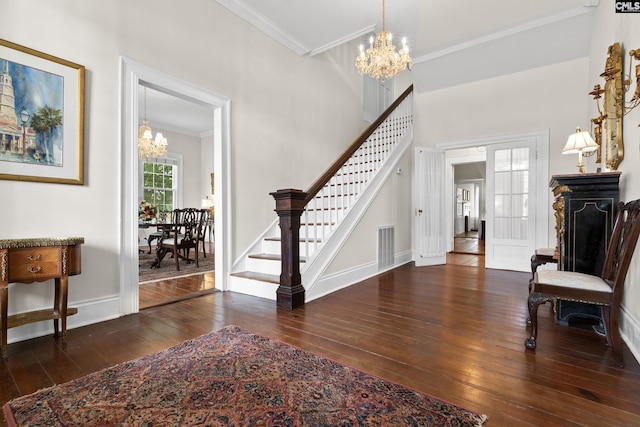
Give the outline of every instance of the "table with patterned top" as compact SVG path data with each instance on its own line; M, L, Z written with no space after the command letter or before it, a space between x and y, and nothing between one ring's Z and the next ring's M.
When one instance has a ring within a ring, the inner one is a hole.
M68 292L68 276L81 274L81 250L80 245L84 243L84 237L71 237L69 238L45 238L11 239L0 240L0 300L1 346L0 350L3 358L7 359L7 329L35 322L49 320L54 320L54 337L60 336L58 322L61 321L61 334L64 341L66 334L67 316L77 314L77 308L67 308ZM8 317L8 283L21 283L26 284L44 281L54 279L55 291L53 308L16 314Z

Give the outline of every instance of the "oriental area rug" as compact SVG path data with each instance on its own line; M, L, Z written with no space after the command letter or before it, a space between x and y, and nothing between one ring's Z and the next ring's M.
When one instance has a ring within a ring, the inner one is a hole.
M207 253L205 258L201 252L199 255L199 267L196 267L195 262L188 263L180 259L180 271L176 270L175 260L168 255L163 259L159 268L151 268L152 263L156 260L155 246L152 246L152 250L149 255L147 247L144 252L139 253L139 284L148 283L173 278L183 277L210 272L214 271L214 253ZM189 257L194 258L193 251Z
M3 408L9 426L322 426L482 426L486 417L419 392L345 366L276 340L254 334L234 326L228 326L218 331L189 340L168 349L59 385L8 402Z

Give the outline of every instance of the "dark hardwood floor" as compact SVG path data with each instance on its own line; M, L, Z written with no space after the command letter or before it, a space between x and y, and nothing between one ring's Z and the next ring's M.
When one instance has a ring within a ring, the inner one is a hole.
M139 284L139 308L140 310L205 295L215 292L215 276L213 272L184 277L170 278L163 280L148 283ZM213 257L213 244L210 242L206 242L208 255ZM154 245L153 250L156 250Z
M9 345L9 360L0 362L0 405L10 399L163 349L195 336L232 324L297 346L373 374L408 386L489 416L488 426L640 426L640 366L624 345L625 368L618 368L604 338L589 330L555 326L550 305L541 306L538 350L534 353L525 349L523 344L529 330L525 327L527 284L531 274L455 265L416 268L408 264L315 301L293 311L277 308L272 301L229 292L213 294L147 309L135 315L71 330L64 344L48 336Z
M466 232L460 233L454 236L454 247L452 252L457 253L464 254L485 255L485 239L479 239L479 231L470 231Z
M139 285L139 310L162 305L172 303L216 292L215 287L215 277L213 272L184 277L168 279Z

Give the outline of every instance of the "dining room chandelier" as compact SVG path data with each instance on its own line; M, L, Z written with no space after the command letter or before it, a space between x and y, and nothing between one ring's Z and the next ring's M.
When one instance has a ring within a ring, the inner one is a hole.
M360 45L360 52L356 59L355 64L360 73L382 81L393 77L399 72L412 66L412 60L409 54L409 49L406 43L406 38L402 38L402 47L398 52L392 40L392 33L385 31L385 2L382 0L382 31L378 32L375 37L370 37L370 46L365 50L363 45Z
M144 115L143 124L139 127L138 142L138 157L147 160L153 157L162 157L166 155L167 149L167 139L163 136L161 132L158 132L154 139L152 130L148 124L146 109L146 87L144 87Z

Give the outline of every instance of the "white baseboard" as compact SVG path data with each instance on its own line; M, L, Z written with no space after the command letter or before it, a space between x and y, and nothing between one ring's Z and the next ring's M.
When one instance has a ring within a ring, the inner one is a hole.
M94 300L75 302L70 302L68 307L74 307L78 308L78 313L67 318L67 330L120 317L120 298L118 294ZM7 338L9 343L18 342L34 338L53 334L53 321L50 320L32 323L17 327L8 330ZM44 309L51 307L42 307Z
M620 326L622 338L630 349L636 360L636 361L640 362L640 322L631 313L626 310L624 306L621 306Z
M321 277L311 289L306 291L305 302L309 302L327 295L336 291L347 287L364 280L400 266L412 261L412 250L395 254L394 264L382 270L378 269L377 262L373 262L365 264L346 270Z

